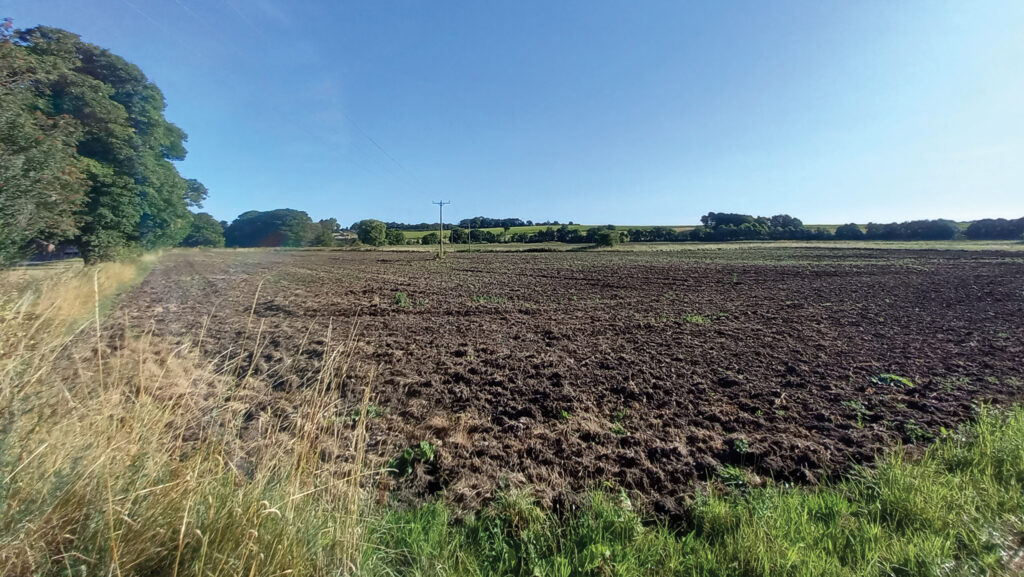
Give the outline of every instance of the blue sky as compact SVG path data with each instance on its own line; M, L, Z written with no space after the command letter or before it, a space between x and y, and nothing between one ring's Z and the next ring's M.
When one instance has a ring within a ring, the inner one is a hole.
M347 224L362 218L419 222L437 218L433 200L452 200L447 212L454 219L477 215L616 224L691 224L708 211L793 214L812 224L936 218L1024 217L1024 1L799 2L363 2L260 0L0 0L0 16L11 15L19 28L43 24L69 29L139 65L168 97L167 117L189 133L189 157L178 167L185 176L198 178L212 190L204 209L227 221L246 210L291 207Z

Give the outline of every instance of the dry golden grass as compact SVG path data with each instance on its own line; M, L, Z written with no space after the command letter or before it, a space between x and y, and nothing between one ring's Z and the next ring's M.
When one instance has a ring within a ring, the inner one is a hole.
M231 366L230 360L203 361L194 345L159 339L150 334L115 334L103 324L102 303L139 278L150 262L64 271L36 278L0 277L0 572L5 575L93 574L114 575L261 575L354 573L358 569L363 539L361 478L365 475L366 418L359 419L354 429L337 425L344 410L335 392L351 361L351 335L331 350L314 386L304 387L289 411L250 413L270 393L266 384L250 374L241 379L218 367ZM370 391L367 385L362 411L366 412ZM260 346L257 333L249 347Z

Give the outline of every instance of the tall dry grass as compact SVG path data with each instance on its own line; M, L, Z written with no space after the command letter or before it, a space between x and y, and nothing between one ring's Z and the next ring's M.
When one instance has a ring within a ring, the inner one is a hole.
M0 572L4 575L321 575L354 574L359 567L364 527L360 480L365 472L365 413L371 391L367 385L361 415L354 428L345 424L354 407L344 405L336 390L351 360L352 338L331 349L315 382L303 388L289 411L252 411L268 397L269 387L251 374L242 380L223 368L232 364L224 359L204 360L191 342L175 342L104 325L103 308L112 296L139 279L151 263L139 262L57 273L46 278L0 277Z

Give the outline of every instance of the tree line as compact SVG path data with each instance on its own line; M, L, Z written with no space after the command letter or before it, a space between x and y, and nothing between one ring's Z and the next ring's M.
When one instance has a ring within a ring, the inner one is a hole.
M852 223L841 225L832 230L824 227L808 227L798 218L785 214L766 217L746 214L710 212L701 217L701 225L690 230L680 230L670 227L621 228L613 225L590 227L584 230L569 223L533 231L513 231L511 227L486 226L490 224L526 222L519 219L492 219L481 217L461 220L458 225L451 228L448 241L454 244L515 242L520 243L534 243L549 242L611 244L622 242L722 242L746 240L863 240L918 241L966 239L1021 239L1024 234L1024 220L986 219L973 222L963 232L956 222L944 219L920 220L886 223L869 223L864 226ZM424 224L418 229L433 228L436 224ZM432 243L437 243L437 235L433 232ZM391 224L380 223L391 231ZM485 229L502 228L501 232Z
M961 237L972 239L1018 239L1024 232L1024 218L1016 220L988 219L974 222L962 233L958 224L949 220L918 220L895 223L844 224L832 230L822 227L808 227L798 218L785 214L766 217L735 213L711 212L701 217L701 226L688 230L677 230L671 227L621 228L614 225L592 226L585 229L567 223L528 232L517 232L507 228L497 231L483 227L477 228L477 224L514 221L519 219L466 219L448 229L445 241L452 244L487 243L528 243L559 242L610 246L624 242L724 242L746 240L892 240L912 241L951 240ZM204 212L196 215L193 230L183 244L187 246L231 246L244 247L267 246L333 246L335 234L341 231L335 219L313 222L305 212L287 209L264 212L250 211L241 215L231 223L218 223ZM351 226L360 243L369 246L420 244L438 244L439 232L431 231L417 239L407 239L405 232L414 229L407 225L396 226L376 219L364 219ZM417 230L432 229L435 224L423 223ZM473 228L463 227L468 222Z

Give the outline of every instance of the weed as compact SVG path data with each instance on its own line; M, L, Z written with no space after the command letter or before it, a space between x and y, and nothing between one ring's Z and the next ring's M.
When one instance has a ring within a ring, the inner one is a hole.
M710 324L710 320L704 316L699 314L685 314L682 318L686 323L693 324L702 325L706 325Z
M736 452L742 455L747 454L750 449L749 440L738 438L733 440L733 447Z
M904 433L911 443L916 444L920 441L927 441L934 437L924 428L914 420L912 419L904 423Z
M723 484L730 489L739 490L746 490L749 486L747 480L747 476L744 470L739 467L731 465L727 465L720 468L718 472Z
M571 413L568 411L563 409L559 412L558 419L559 421L566 422L572 417Z
M426 306L428 302L422 299L413 299L403 292L399 292L395 294L395 305L401 308L417 308Z
M387 465L387 468L392 475L398 477L407 477L413 474L417 463L429 464L434 462L436 455L436 447L428 441L424 440L417 445L411 446L404 449L402 454L390 460Z
M871 412L867 410L864 404L859 400L847 400L840 404L854 412L857 420L856 426L863 429L865 417L870 416Z
M366 417L369 419L376 419L386 415L386 408L380 407L376 405L370 404L366 408ZM357 423L361 417L362 410L354 410L349 417L349 422L353 424Z
M476 303L482 303L499 304L507 302L507 299L503 297L490 295L472 295L472 301Z
M915 385L910 379L896 374L880 374L870 378L870 382L879 385L895 386L901 388L913 388Z
M947 377L937 378L936 381L939 387L943 392L950 393L967 385L971 382L969 378L961 376L957 376L955 377Z
M614 434L620 436L626 436L628 433L624 427L620 423L615 423L610 427L610 431Z

